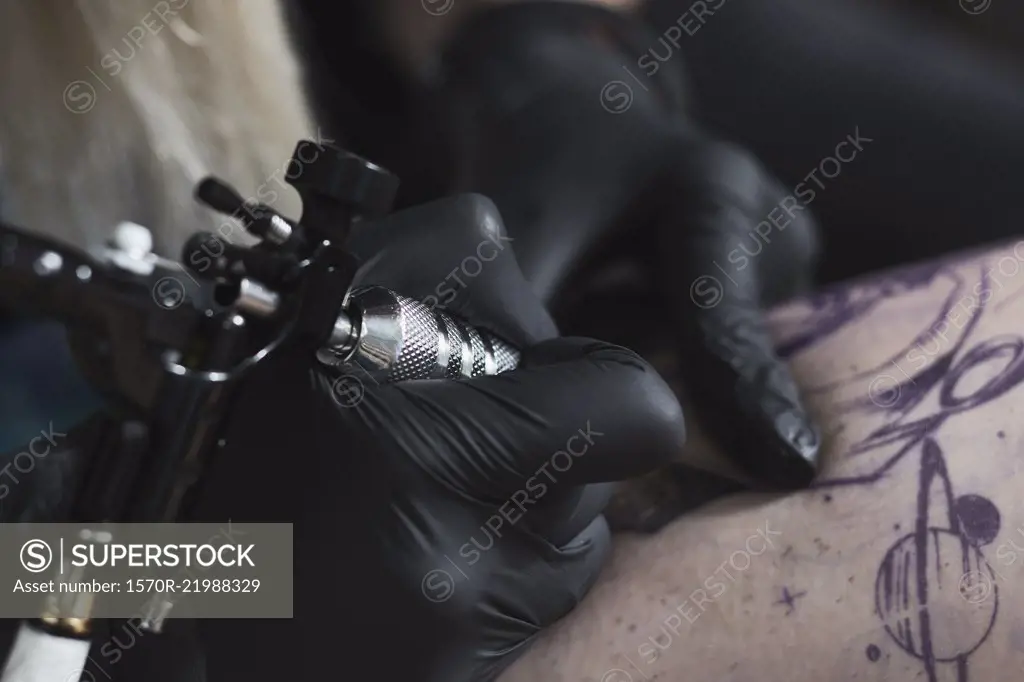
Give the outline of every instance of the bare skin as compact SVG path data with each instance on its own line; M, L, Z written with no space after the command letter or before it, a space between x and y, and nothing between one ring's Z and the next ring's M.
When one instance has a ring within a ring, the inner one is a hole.
M1024 466L1024 333L1024 242L979 257L879 277L838 289L839 295L792 304L773 315L781 347L793 349L792 364L827 432L823 471L814 490L786 497L735 495L683 517L653 536L621 535L600 583L571 615L543 636L501 679L599 682L788 680L794 682L830 680L990 682L1019 677L1024 665L1024 506L1017 472ZM708 462L718 459L706 452L690 454Z

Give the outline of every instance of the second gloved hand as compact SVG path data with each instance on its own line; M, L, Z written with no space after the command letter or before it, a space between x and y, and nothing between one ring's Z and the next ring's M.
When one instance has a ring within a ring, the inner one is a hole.
M494 200L506 221L522 270L545 301L556 299L573 273L602 248L631 252L648 266L664 299L665 318L646 322L653 334L671 326L688 389L706 428L760 483L774 487L804 487L815 475L819 438L786 365L776 354L763 316L766 306L795 294L809 282L817 246L814 222L802 203L788 194L748 153L698 130L682 107L681 79L673 64L654 61L647 49L664 54L664 41L627 16L582 3L524 2L486 10L464 27L445 53L436 83L438 106L456 144L456 190L481 192Z

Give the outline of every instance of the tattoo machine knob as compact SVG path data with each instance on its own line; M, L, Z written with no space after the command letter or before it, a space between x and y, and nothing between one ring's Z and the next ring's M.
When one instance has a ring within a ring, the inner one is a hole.
M383 217L391 211L399 185L399 179L387 170L361 157L333 146L303 140L298 143L284 179L302 196L303 212L300 224L316 233L309 236L315 239L328 239L338 244L344 244L353 220L376 220Z

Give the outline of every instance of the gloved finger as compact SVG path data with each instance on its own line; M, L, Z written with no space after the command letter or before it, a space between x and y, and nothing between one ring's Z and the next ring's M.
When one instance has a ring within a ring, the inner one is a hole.
M676 396L653 368L631 351L597 341L578 339L554 339L525 350L520 368L507 373L462 380L416 381L387 385L368 393L361 403L343 413L343 420L357 419L375 433L386 433L397 453L416 463L442 484L490 504L542 499L557 489L629 478L665 464L679 452L684 440L683 416Z
M768 267L772 262L789 262L789 267L808 266L810 245L798 231L769 233L763 224L768 185L761 167L748 155L730 146L712 142L699 142L682 151L679 164L671 170L665 196L672 197L659 214L658 232L665 261L660 269L670 290L678 294L673 308L683 336L683 369L699 415L711 435L757 479L774 487L805 487L815 476L820 436L803 405L796 384L786 364L777 356L764 316L765 289L776 268Z
M364 262L353 284L383 286L433 307L442 307L470 324L487 329L521 349L557 335L555 324L521 272L500 215L492 201L480 195L466 194L432 202L393 214L376 223L364 225L353 231L347 246Z
M549 540L552 544L560 546L568 543L603 513L619 484L618 482L587 485L569 490L558 490L558 484L553 484L553 493L537 501L537 505L523 521L526 526Z
M553 624L576 608L596 582L610 553L611 545L610 530L604 518L599 515L565 543L558 545L539 535L524 530L521 540L530 546L529 551L508 553L500 558L501 564L492 568L495 581L491 598L495 601L495 611L507 614L509 630L522 630L525 623L535 633ZM523 599L524 593L536 595L539 589L544 595L543 599Z
M546 626L552 624L576 608L596 582L611 550L611 537L610 530L603 516L598 516L579 533L562 545L558 545L553 554L545 564L545 569L551 572L550 576L541 577L540 580L557 581L566 588L557 593L559 598L551 600L546 604L547 613L541 614L539 621Z
M774 177L768 176L764 180L759 222L753 234L747 235L749 251L757 254L757 271L761 287L761 302L763 307L771 306L808 292L812 287L821 249L819 227L806 202L793 191L785 189ZM734 242L733 249L740 248ZM761 244L760 250L755 240Z

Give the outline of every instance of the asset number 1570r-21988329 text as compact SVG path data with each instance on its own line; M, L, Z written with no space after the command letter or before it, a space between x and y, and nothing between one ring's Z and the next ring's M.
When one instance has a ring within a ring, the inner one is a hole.
M260 579L238 578L206 579L197 578L180 580L146 578L148 579L134 579L127 581L127 592L140 593L152 592L167 593L245 593L256 592L260 586Z

